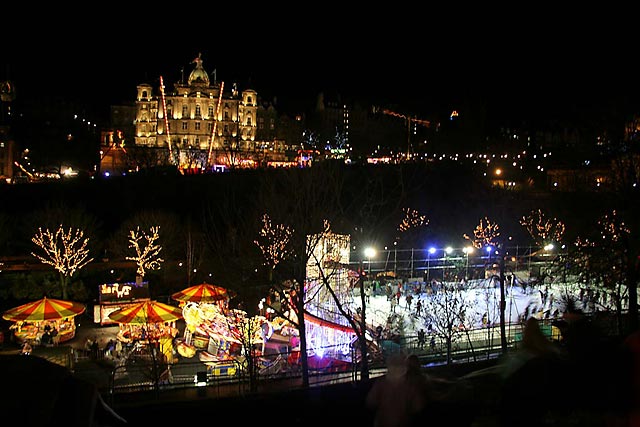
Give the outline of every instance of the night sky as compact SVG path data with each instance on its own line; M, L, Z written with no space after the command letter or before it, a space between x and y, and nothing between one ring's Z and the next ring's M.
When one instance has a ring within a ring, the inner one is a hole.
M166 16L170 11L154 11L144 19L133 11L114 9L83 17L67 14L57 20L30 16L22 22L37 26L39 37L31 44L16 38L4 42L0 78L11 78L22 96L35 97L51 93L73 97L104 112L110 105L133 101L138 83L148 82L156 86L161 75L167 83L177 82L182 67L186 78L193 67L192 60L201 52L204 68L211 74L215 68L219 80L255 89L263 99L275 100L282 110L293 112L307 110L313 106L320 91L367 104L391 106L404 112L426 116L467 108L483 108L506 119L527 120L538 119L552 120L634 109L639 90L631 57L633 40L616 32L625 23L614 23L606 30L591 22L567 19L525 21L516 16L504 20L468 19L464 21L453 15L445 16L412 14L409 10L377 10L365 20L339 14L294 11L294 16L274 19L258 14L255 20L234 24L229 20L205 14L186 17L182 28L169 25ZM89 92L81 84L96 84Z

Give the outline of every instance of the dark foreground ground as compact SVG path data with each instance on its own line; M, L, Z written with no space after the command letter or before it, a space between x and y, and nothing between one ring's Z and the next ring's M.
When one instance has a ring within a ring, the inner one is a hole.
M207 425L288 426L373 426L373 412L365 406L365 398L375 379L362 382L337 384L303 389L296 387L286 390L249 394L239 397L219 397L206 388L191 388L172 393L163 392L159 395L135 393L114 397L101 395L94 385L61 366L36 356L0 355L0 372L3 406L7 412L16 416L22 426L95 426L112 427L132 425L143 426ZM546 426L617 427L623 424L611 424L612 408L606 405L593 405L589 402L580 403L561 393L567 385L559 383L556 389L541 392L536 383L546 384L543 378L534 376L525 380L538 395L533 397L526 392L512 397L511 413L516 415L516 420L510 424L501 424L504 386L494 367L467 364L463 366L447 367L429 372L444 380L438 386L445 398L429 404L422 414L419 426L469 427ZM590 394L602 402L607 401L606 394L615 392L600 388L594 383Z
M17 347L6 343L0 354L0 393L6 413L16 417L21 426L156 426L237 424L266 427L273 426L373 426L373 412L365 406L365 397L376 379L300 389L294 379L290 386L264 387L263 392L232 397L222 397L210 388L189 388L170 392L109 395L95 386L106 379L94 376L102 371L92 366L76 365L74 372L61 365L66 354L62 349L36 350L32 356L19 356ZM616 423L629 393L623 385L632 372L624 369L622 355L617 352L620 342L607 342L591 339L575 353L580 356L574 363L557 365L553 367L532 365L507 388L499 373L497 360L429 367L424 370L428 375L443 380L437 383L443 399L430 403L421 415L419 426L476 427L544 426L619 427L631 425ZM109 327L85 333L108 335L114 333ZM74 346L81 347L84 337L81 329ZM509 425L502 421L506 412L512 417Z

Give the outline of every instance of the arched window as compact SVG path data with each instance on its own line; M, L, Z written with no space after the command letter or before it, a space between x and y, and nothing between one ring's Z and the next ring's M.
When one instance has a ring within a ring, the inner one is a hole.
M213 118L214 114L214 110L213 106L209 106L208 109L208 114L209 118Z
M182 110L182 117L185 118L188 116L188 105L183 105Z
M252 124L252 118L250 114L248 114L247 117L246 124L247 126L251 126Z
M196 109L195 113L196 117L200 117L201 113L201 109L200 105L196 105Z
M250 96L247 97L247 102L248 104L252 104L252 97Z
M147 92L146 90L142 92L142 98L146 98L148 97Z

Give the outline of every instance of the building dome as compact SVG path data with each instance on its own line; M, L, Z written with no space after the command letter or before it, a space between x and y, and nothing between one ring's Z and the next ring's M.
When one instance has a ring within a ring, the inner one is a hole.
M188 80L189 85L193 84L202 83L208 85L210 84L209 76L202 66L201 54L199 54L197 58L192 62L196 64L196 66L190 74Z

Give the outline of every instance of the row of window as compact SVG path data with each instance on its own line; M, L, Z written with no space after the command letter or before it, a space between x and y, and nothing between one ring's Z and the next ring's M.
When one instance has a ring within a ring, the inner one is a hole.
M184 132L189 130L188 123L190 122L181 122L181 128ZM229 126L226 123L223 127L223 134L228 135L230 132ZM157 132L157 124L150 124L150 132L154 133ZM147 125L143 123L140 127L140 131L143 133L147 133ZM195 122L195 131L201 131L201 122ZM213 124L209 121L207 124L207 132L211 132L213 128Z

